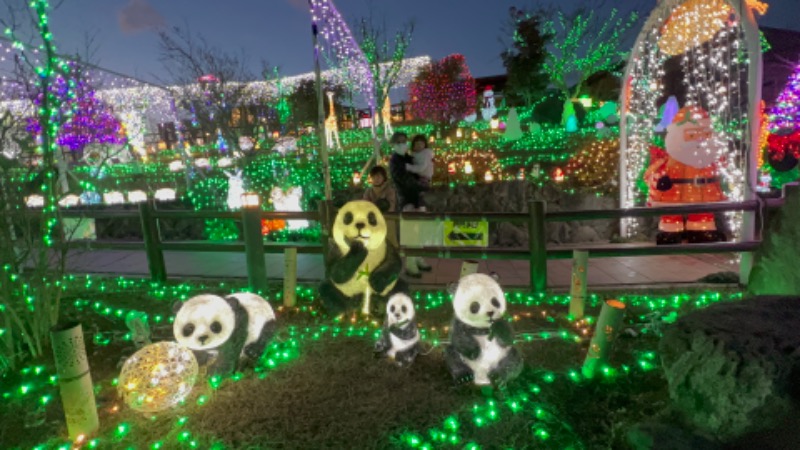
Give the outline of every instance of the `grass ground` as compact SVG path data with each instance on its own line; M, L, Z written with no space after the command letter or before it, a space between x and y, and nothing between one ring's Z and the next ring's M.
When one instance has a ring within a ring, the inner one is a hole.
M201 379L183 405L157 415L143 415L125 407L117 398L115 384L123 360L136 350L127 337L122 315L130 309L144 310L152 317L162 315L161 323L151 323L154 341L171 340L170 303L174 299L204 290L197 287L152 288L142 284L140 289L89 290L71 295L66 315L79 317L83 323L102 429L90 448L250 448L254 449L351 448L366 449L409 448L624 448L624 434L632 425L665 411L668 399L665 380L657 368L658 325L673 312L681 312L730 295L712 296L690 293L676 296L664 293L630 297L625 329L617 340L608 375L588 382L579 375L591 330L564 319L564 297L508 296L520 351L526 363L522 375L503 390L453 385L441 355L451 315L446 293L420 297L417 304L425 351L411 367L402 369L373 357L372 349L379 321L352 320L335 323L314 309L315 303L306 297L297 309L277 309L280 330L260 362L217 384ZM68 443L57 384L47 378L54 372L49 362L29 363L26 370L7 375L0 385L1 448L55 448ZM236 289L235 285L210 288L224 293ZM595 317L599 310L592 306L587 313Z

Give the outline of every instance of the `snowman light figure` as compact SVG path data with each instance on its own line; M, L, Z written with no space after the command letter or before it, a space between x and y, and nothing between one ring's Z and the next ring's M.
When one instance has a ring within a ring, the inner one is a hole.
M483 105L481 109L481 114L483 119L487 121L491 120L493 116L495 116L497 112L495 105L494 93L492 85L487 85L483 93Z
M227 203L230 210L236 210L242 208L242 195L244 192L242 176L242 170L240 169L233 173L226 171L224 172L228 178L228 188Z
M726 144L715 135L708 113L700 107L690 106L680 109L666 128L665 152L654 147L650 166L644 175L649 187L649 206L695 203L723 202L726 198L722 190L717 165L720 160L720 155ZM726 240L724 234L716 230L714 213L689 214L685 223L683 215L671 215L661 216L656 240L658 245L680 243L685 236L690 243L711 242Z

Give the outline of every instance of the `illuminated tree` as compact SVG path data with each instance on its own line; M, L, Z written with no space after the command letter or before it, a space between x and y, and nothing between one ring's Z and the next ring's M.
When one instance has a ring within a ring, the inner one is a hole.
M544 93L549 82L548 74L544 70L544 65L547 55L546 45L549 37L543 30L541 15L533 15L512 7L509 11L513 29L513 42L511 46L500 54L507 72L507 81L504 92L505 96L512 103L529 106Z
M446 57L439 61L422 68L409 87L410 107L413 115L441 125L457 121L474 112L476 99L475 82L470 73L463 55L455 54Z
M37 195L41 200L42 214L33 219L28 215L13 214L25 209L24 198L6 190L0 196L0 206L3 212L3 222L0 228L0 259L0 299L3 306L0 310L0 327L6 331L0 335L0 362L12 366L26 356L40 358L46 353L51 329L58 321L60 310L61 285L66 261L65 232L58 205L59 193L56 182L59 171L57 160L60 150L56 140L66 113L63 99L68 97L74 82L70 76L71 66L57 54L50 29L49 6L47 0L33 0L16 10L9 6L9 13L0 18L0 22L13 42L16 78L34 112L39 131L33 144L37 155L41 155L41 162L28 177L35 186L30 196ZM32 17L31 38L23 40L18 24L13 23L16 13ZM67 96L58 95L57 79L66 80ZM10 170L2 163L3 185L11 180ZM26 264L31 271L25 269Z
M613 71L627 55L621 44L625 36L637 22L638 17L634 12L626 17L621 17L617 10L613 9L609 17L604 21L594 14L594 10L582 10L569 17L562 12L557 13L556 20L547 22L544 27L545 34L553 36L552 50L548 53L544 66L545 70L550 75L550 80L561 93L564 98L564 114L562 114L562 124L566 124L568 107L573 99L580 95L588 78L595 73L605 71Z
M795 130L800 129L800 65L797 65L793 74L791 75L785 88L779 96L774 107L771 110L769 116L770 127L771 131L775 131L785 129Z
M376 105L383 105L386 97L398 80L407 49L410 44L414 29L414 23L410 22L403 26L403 29L395 33L393 43L389 39L385 27L377 27L366 19L362 19L360 23L358 40L372 74ZM383 116L377 113L378 125L382 125Z

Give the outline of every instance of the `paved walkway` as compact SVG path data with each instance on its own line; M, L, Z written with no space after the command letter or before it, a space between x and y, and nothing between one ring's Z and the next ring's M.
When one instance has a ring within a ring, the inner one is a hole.
M709 274L725 271L739 272L736 255L727 254L679 255L594 258L589 260L588 283L590 287L611 287L623 285L655 285L691 283ZM175 252L166 251L164 255L169 278L246 278L245 254L241 253L213 252ZM67 271L75 274L92 273L149 276L145 251L80 250L71 252L68 260ZM487 273L496 272L500 277L501 285L509 287L527 287L529 283L529 265L527 261L483 260L479 262L479 272ZM460 272L461 261L453 259L431 259L427 260L434 268L420 279L409 279L411 285L423 287L444 286L456 280ZM321 255L299 254L298 258L297 277L299 282L315 282L322 279L324 272ZM548 265L548 287L555 289L568 289L571 275L571 260L549 260ZM269 254L265 256L269 279L283 279L283 254Z

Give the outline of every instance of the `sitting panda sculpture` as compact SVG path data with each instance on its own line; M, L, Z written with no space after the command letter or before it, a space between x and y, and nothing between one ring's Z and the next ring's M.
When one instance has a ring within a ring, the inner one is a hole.
M349 202L342 206L335 219L332 229L333 242L326 258L326 265L329 270L329 279L324 280L318 289L324 306L330 315L336 316L343 312L358 297L363 298L368 289L373 298L384 299L394 292L403 291L405 286L398 279L403 264L396 249L387 239L387 226L384 218L379 209L370 201L359 200ZM375 305L381 304L376 300Z
M523 366L523 362L517 350L513 346L514 333L511 326L503 317L506 310L506 302L502 289L492 277L484 274L477 273L465 276L459 280L454 297L453 304L455 316L451 327L450 344L445 351L445 361L454 380L457 384L472 382L477 385L486 385L493 384L502 386L519 375Z
M176 315L173 325L173 333L178 343L194 351L200 361L205 361L213 357L213 361L208 367L208 376L231 374L237 370L240 359L245 358L256 360L260 357L276 329L275 315L269 303L258 295L244 292L232 294L225 297L209 294L198 295L182 303L176 303Z
M410 297L403 293L396 293L389 298L386 309L386 317L380 338L375 345L376 356L382 356L402 367L412 363L420 351L420 337L415 319L415 312L414 305Z

